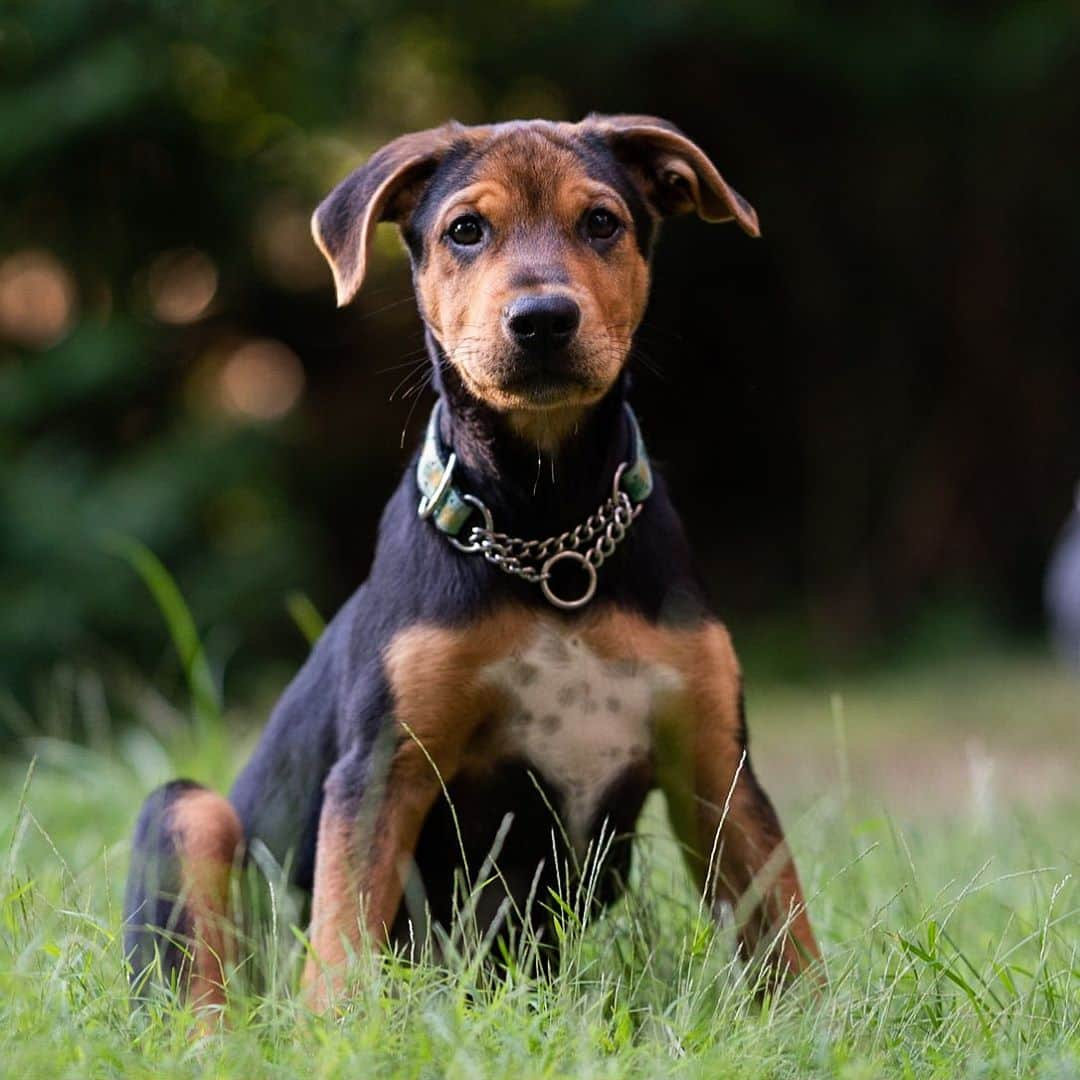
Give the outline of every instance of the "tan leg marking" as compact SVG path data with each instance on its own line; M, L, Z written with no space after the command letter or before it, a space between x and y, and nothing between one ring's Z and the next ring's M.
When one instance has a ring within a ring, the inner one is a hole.
M332 968L343 966L347 958L346 941L359 943L352 933L352 927L359 919L359 887L357 859L353 835L355 825L324 805L318 829L310 932L311 948L305 966L302 984L309 985L317 974L319 964Z
M225 968L235 957L235 936L229 909L229 895L231 874L243 837L242 827L233 807L224 797L208 790L196 790L184 794L170 809L170 824L175 833L180 871L181 897L191 921L192 932L190 978L187 989L188 1000L198 1008L225 1005Z
M463 630L418 625L395 637L383 657L392 692L395 742L381 776L358 804L328 791L319 828L312 909L311 949L303 980L314 1008L325 1009L342 986L343 968L350 952L359 949L363 927L374 940L383 940L398 911L405 878L423 823L442 790L456 775L471 736L501 705L499 693L481 682L480 673L526 638L535 617L520 609L505 609Z
M688 854L688 860L699 883L713 900L729 900L735 909L742 948L748 956L769 945L779 974L796 973L819 955L807 915L797 872L771 802L756 782L744 753L741 734L739 666L726 629L716 621L685 629L660 628L635 615L616 611L601 614L583 632L583 636L602 656L665 664L682 677L683 690L658 704L656 727L658 774L667 796L672 823ZM706 881L711 863L712 881Z

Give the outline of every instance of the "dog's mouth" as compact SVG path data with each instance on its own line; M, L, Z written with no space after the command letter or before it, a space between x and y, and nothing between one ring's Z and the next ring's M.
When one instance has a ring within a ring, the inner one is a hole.
M529 373L513 377L499 382L488 396L491 403L502 409L522 412L551 413L559 411L584 409L594 404L602 398L608 386L578 375L545 373Z
M598 401L609 388L619 366L608 372L587 354L575 349L563 349L538 356L515 351L484 358L474 356L454 360L468 387L477 396L500 409L545 411L572 407L585 407Z
M542 409L586 404L603 391L580 373L568 371L533 370L512 373L509 377L499 380L499 389L502 394L513 398L515 406Z

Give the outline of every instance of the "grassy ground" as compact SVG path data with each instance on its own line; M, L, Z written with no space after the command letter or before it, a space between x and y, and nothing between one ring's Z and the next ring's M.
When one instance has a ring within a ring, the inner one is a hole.
M250 743L241 715L192 736L187 721L143 686L132 692L141 724L114 734L99 683L86 674L58 684L55 700L33 722L51 733L29 736L24 755L0 764L0 1069L5 1076L448 1076L913 1077L1080 1076L1080 897L1076 884L1080 688L1043 659L1009 656L839 685L751 690L751 722L756 763L788 826L827 961L829 988L816 999L800 988L763 1007L753 1002L725 931L712 932L683 876L657 800L648 809L639 850L639 880L631 898L593 926L565 913L566 954L560 977L539 983L515 971L493 984L470 947L420 967L368 957L359 962L354 1002L337 1020L309 1016L294 996L292 974L303 946L290 931L287 898L279 896L277 936L259 946L273 973L269 991L238 990L229 1034L191 1041L191 1017L164 1004L134 1017L127 1006L118 923L129 830L142 796L160 780L184 772L225 787ZM85 734L79 745L67 737L74 726Z

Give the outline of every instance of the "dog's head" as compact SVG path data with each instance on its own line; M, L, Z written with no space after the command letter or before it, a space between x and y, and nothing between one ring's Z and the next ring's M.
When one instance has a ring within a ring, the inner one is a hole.
M667 122L647 116L592 116L577 124L531 121L476 127L453 124L404 136L385 146L331 192L312 217L314 237L333 269L339 306L351 300L362 283L373 233L379 221L397 222L410 251L421 316L468 391L525 429L575 416L610 390L624 365L648 298L650 245L660 217L693 210L707 221L736 221L749 235L759 235L756 211L725 182L702 150Z

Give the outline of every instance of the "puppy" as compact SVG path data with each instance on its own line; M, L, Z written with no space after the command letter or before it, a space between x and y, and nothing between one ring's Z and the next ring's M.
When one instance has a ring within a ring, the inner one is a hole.
M732 905L744 953L763 957L778 978L800 970L818 955L796 873L776 814L750 766L740 673L729 635L708 607L684 531L627 401L627 361L649 297L651 251L661 219L687 211L759 235L757 216L697 145L666 121L644 116L591 116L577 124L530 121L469 128L453 123L393 140L332 191L313 216L314 235L333 272L339 306L350 302L363 282L376 226L393 221L407 245L438 397L421 447L384 510L371 575L339 612L282 698L228 800L186 780L151 794L139 820L127 900L128 946L136 973L161 949L166 972L179 972L197 1005L221 1005L230 943L229 872L254 839L264 844L311 895L310 954L303 977L314 1005L326 1006L340 988L347 959L363 937L407 939L410 918L451 922L457 881L478 871L499 837L498 871L480 894L476 915L484 927L506 908L550 943L550 896L562 868L599 858L597 902L614 901L627 879L634 826L648 791L659 786L697 882L715 909Z

